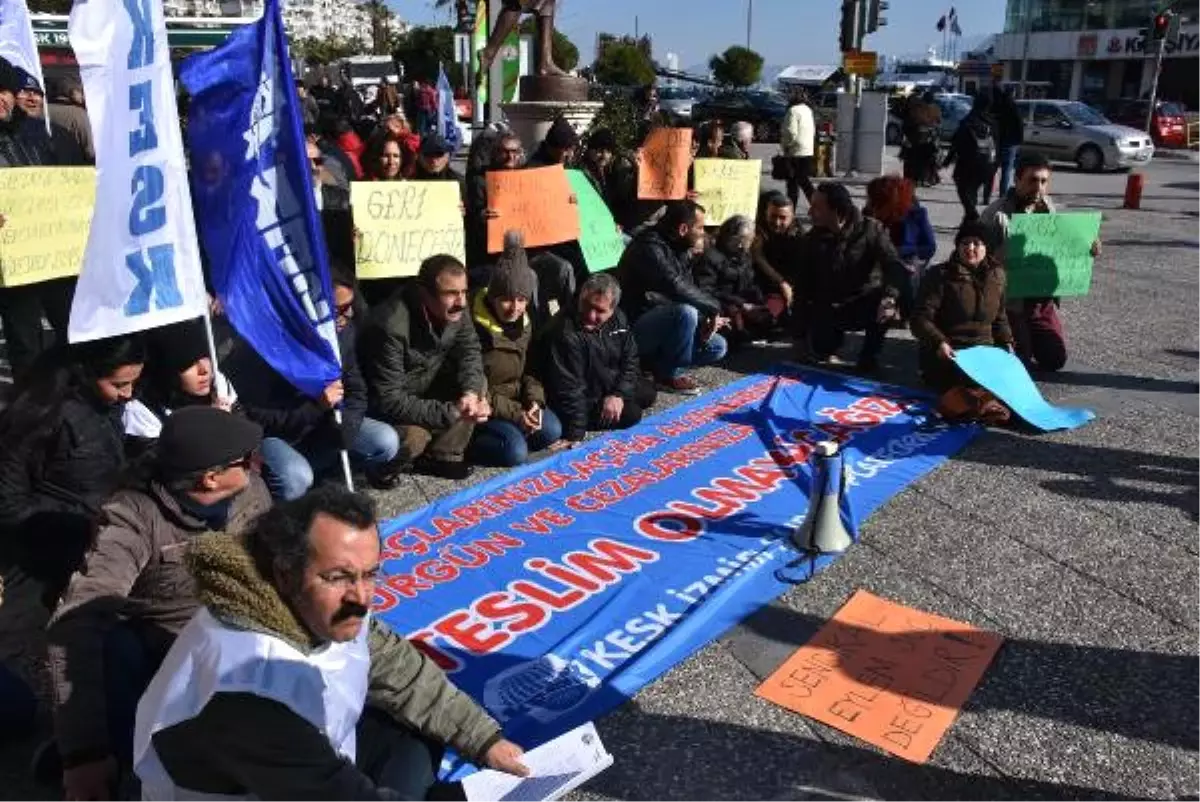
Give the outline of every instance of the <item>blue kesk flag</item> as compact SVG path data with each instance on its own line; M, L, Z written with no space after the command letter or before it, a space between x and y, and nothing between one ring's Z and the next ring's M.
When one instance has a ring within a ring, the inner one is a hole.
M439 73L437 86L438 96L438 113L437 130L450 147L452 153L457 151L461 145L461 136L457 124L457 113L452 89L443 65L439 64Z
M309 162L278 0L266 0L261 20L233 31L222 46L186 59L179 76L192 97L188 112L188 137L191 150L191 177L197 224L216 294L234 328L274 370L312 398L341 376L327 252L316 204L317 185Z

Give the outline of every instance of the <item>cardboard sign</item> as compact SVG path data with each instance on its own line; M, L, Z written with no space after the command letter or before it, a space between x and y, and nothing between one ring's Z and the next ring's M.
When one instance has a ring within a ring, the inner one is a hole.
M498 213L496 217L488 220L488 253L502 252L505 231L513 229L523 232L525 248L555 244L578 239L581 231L578 209L569 201L573 191L561 164L548 167L518 170L493 170L486 174L488 207Z
M95 198L96 172L94 167L25 167L0 170L0 214L6 219L0 230L0 286L12 287L79 275L88 238Z
M652 200L676 200L685 198L687 190L687 178L691 157L692 130L685 128L656 128L650 132L640 152L638 175L638 198Z
M578 170L568 170L567 174L572 189L577 199L581 230L579 242L588 270L594 272L609 269L617 264L625 248L624 241L617 229L615 221L605 202L584 173Z
M715 226L721 224L734 215L743 215L754 221L760 186L762 165L760 160L706 159L694 161L694 189L698 195L697 202L705 208L705 224Z
M355 227L360 231L356 253L357 275L359 279L376 279L415 275L424 259L444 253L465 261L464 230L458 182L452 181L398 181L394 182L351 182L351 199Z
M1100 233L1101 215L1098 211L1055 214L1018 214L1010 217L1008 237L1005 248L1005 264L1007 275L1007 297L1011 299L1057 297L1089 294L1094 259L1090 249Z
M914 763L926 762L974 689L1002 643L1001 636L953 620L896 604L860 590L803 646L755 691L757 696L842 730Z

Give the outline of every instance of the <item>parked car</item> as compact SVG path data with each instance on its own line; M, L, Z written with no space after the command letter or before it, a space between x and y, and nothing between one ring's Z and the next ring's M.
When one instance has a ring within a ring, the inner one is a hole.
M1146 132L1129 126L1114 124L1094 109L1080 102L1061 100L1018 100L1017 104L1025 124L1025 141L1021 148L1043 153L1049 160L1072 162L1087 171L1128 168L1134 165L1148 163L1154 155L1154 144Z
M935 96L934 100L941 112L941 125L939 131L939 139L946 141L950 140L961 122L969 112L974 102L970 96L953 94L942 94ZM903 137L903 121L897 113L889 113L886 131L886 141L888 145L901 145Z
M776 143L779 139L782 123L788 107L787 102L780 93L749 90L739 90L720 93L693 104L691 112L693 124L717 118L729 124L740 120L753 124L755 141Z
M1178 104L1165 101L1156 101L1149 132L1154 144L1159 147L1187 147L1187 124L1184 109ZM1149 101L1145 99L1119 99L1109 101L1102 106L1104 116L1116 123L1145 131Z
M665 113L673 124L685 126L691 124L693 104L697 101L699 93L695 90L681 87L663 87L658 90L659 104L660 110Z

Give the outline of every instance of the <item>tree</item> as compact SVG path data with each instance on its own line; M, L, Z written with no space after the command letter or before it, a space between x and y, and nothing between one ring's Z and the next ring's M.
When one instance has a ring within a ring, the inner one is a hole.
M461 70L454 69L454 29L449 26L416 27L401 35L394 37L392 41L392 55L404 68L406 81L417 79L427 82L437 81L439 64L445 66L452 88L459 89L462 85Z
M742 46L731 46L720 55L715 55L710 59L709 66L716 81L726 86L747 87L758 83L761 78L764 60L762 56L754 51Z
M368 15L371 27L371 52L375 55L386 55L388 51L388 44L391 21L394 15L383 0L366 0L362 6Z
M320 39L309 37L293 43L289 48L292 56L300 59L310 66L331 64L349 56L364 53L367 49L365 44L357 40L349 40L336 37L328 39Z
M570 39L556 28L553 33L552 50L552 57L556 65L565 71L571 71L579 64L579 50ZM536 21L531 18L526 18L521 23L518 30L521 35L536 35Z
M617 42L606 47L594 65L594 71L596 78L600 83L624 86L644 86L653 82L655 77L654 64L646 53L633 44L622 42Z

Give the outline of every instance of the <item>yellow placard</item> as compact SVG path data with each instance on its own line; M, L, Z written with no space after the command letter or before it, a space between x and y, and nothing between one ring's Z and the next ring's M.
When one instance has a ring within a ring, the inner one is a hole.
M745 215L754 221L759 192L762 166L761 160L709 159L695 159L694 166L694 189L698 196L697 202L706 209L705 218L706 225L719 225L734 215Z
M422 261L433 255L448 254L465 261L464 231L459 184L454 181L398 181L394 182L351 182L351 195L354 223L359 233L356 255L358 279L378 279L415 275Z
M94 205L96 177L95 167L25 167L0 170L0 213L5 219L0 231L0 286L11 287L78 275L86 247Z

